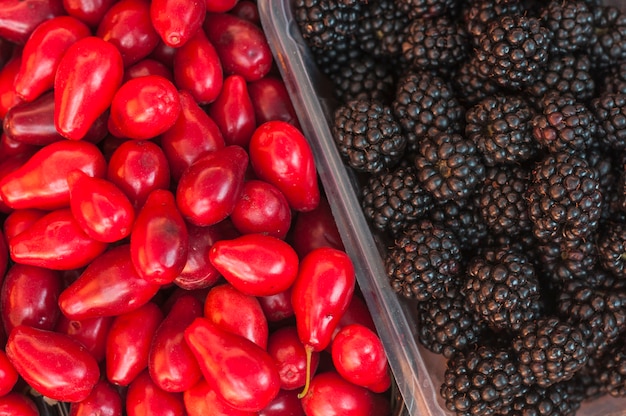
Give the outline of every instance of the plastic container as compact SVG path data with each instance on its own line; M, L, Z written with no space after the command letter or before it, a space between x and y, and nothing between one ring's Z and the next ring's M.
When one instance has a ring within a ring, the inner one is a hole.
M330 84L318 70L293 17L292 2L288 0L257 0L264 30L276 59L277 64L299 117L302 129L310 142L316 157L319 174L337 222L346 250L355 263L358 281L384 344L397 385L405 404L405 414L415 415L453 415L446 408L439 394L445 368L445 359L425 349L416 340L413 304L397 296L389 285L383 263L382 256L384 245L371 231L361 209L357 194L357 181L353 172L345 167L333 141L329 121L336 103L332 97ZM626 399L612 399L607 396L584 404L577 414L584 416L600 415L609 416L626 415ZM626 1L612 0L604 3L626 7Z

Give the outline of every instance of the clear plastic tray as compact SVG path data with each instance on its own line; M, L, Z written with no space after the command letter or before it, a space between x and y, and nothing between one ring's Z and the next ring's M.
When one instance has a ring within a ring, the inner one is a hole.
M388 283L381 255L384 249L381 243L371 231L361 209L357 194L357 181L352 171L345 167L333 141L329 124L335 104L329 83L318 70L293 17L292 4L290 0L257 0L264 30L276 59L277 64L299 117L302 129L310 141L315 155L319 174L343 239L346 250L354 261L359 285L363 293L385 347L396 382L405 404L404 414L441 416L454 414L447 411L439 394L439 388L442 382L445 365L443 357L432 353L420 345L416 339L413 305L397 296ZM609 416L626 415L626 399L617 400L607 397L584 404L577 414L583 416ZM626 7L626 2L618 0L610 0L606 3Z

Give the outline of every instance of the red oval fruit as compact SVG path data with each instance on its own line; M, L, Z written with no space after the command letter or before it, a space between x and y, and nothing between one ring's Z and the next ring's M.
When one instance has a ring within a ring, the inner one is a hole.
M65 335L50 331L19 325L12 330L7 341L6 352L8 357L22 378L38 392L52 399L69 402L78 402L87 398L92 389L99 380L100 374L97 362L82 345Z
M243 293L255 296L267 296L276 294L287 290L294 282L298 273L299 261L297 255L291 246L278 238L260 234L247 234L230 240L222 240L215 243L211 249L209 256L211 262L227 281L232 284L235 288Z
M173 126L177 119L181 110L178 91L171 81L158 75L150 75L129 80L117 90L112 100L108 124L110 132L119 137L125 137L138 140L144 140L153 138L163 133Z
M227 283L213 287L206 296L203 309L205 318L209 319L213 323L222 329L243 336L261 347L265 349L267 345L269 331L268 324L261 307L256 297L244 294L236 289L231 285Z
M248 154L244 149L236 145L232 145L210 152L192 164L182 175L176 191L176 202L183 216L190 222L196 225L205 226L216 224L229 216L240 196L243 188L245 174L248 163Z
M309 211L314 209L319 205L320 195L314 157L311 148L301 131L285 121L271 121L263 124L256 129L249 143L250 162L255 173L259 178L271 183L281 190L289 202L290 206L297 211Z
M72 140L79 140L83 138L91 126L110 106L114 96L122 81L124 66L122 57L118 49L112 44L100 38L93 36L88 36L77 41L68 48L58 65L54 83L55 97L55 125L60 134Z

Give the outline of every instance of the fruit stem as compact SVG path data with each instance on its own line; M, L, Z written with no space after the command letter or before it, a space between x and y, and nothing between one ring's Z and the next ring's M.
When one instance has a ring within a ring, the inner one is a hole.
M306 357L306 378L304 388L302 392L298 394L298 398L301 399L307 394L309 389L311 376L311 361L313 349L310 345L306 345L305 347Z

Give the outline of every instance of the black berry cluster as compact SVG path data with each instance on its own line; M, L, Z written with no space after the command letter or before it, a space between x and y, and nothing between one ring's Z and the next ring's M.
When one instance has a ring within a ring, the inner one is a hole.
M346 165L359 172L363 210L374 232L387 244L384 262L391 288L415 306L416 338L424 347L448 359L440 393L445 407L459 415L573 415L584 401L608 395L626 398L626 199L626 12L595 0L367 0L295 0L296 19L321 71L334 83L337 101L332 125L334 138Z

